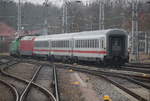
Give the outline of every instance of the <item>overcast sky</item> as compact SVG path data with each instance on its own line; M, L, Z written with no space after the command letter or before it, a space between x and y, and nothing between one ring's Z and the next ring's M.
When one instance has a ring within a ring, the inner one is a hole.
M58 5L62 4L63 1L78 1L76 0L48 0L48 1L53 3L54 4ZM31 2L37 4L44 4L42 3L46 0L21 0L21 2L28 2L26 1ZM85 2L89 1L91 0L79 0ZM18 0L13 0L16 1L20 1Z

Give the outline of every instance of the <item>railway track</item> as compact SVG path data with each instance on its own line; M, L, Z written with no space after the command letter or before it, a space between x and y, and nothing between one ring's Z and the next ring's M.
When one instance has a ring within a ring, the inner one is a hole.
M54 95L56 99L56 101L60 101L59 90L58 89L58 85L57 72L56 67L57 66L53 65L53 81L54 91Z
M109 78L109 76L122 78L128 80L141 86L147 89L150 89L150 87L149 86L142 83L133 79L132 79L129 77L121 75L112 74L109 72L98 71L85 69L86 68L81 68L69 66L65 66L65 68L63 64L63 66L61 65L57 65L57 66L62 68L63 67L65 69L73 69L73 70L86 73L100 77L101 77L113 84L124 91L129 94L135 98L140 101L148 101L148 100L142 97L134 92L123 86L117 82Z
M43 93L43 94L47 96L48 100L49 101L56 101L56 100L52 93L50 92L45 88L33 82L38 74L38 70L39 71L41 67L39 67L33 76L31 80L24 79L20 77L10 74L5 71L7 69L11 66L17 64L15 63L11 63L13 64L9 64L2 68L1 67L1 72L4 76L12 78L16 80L17 81L24 83L26 85L27 85L20 97L19 101L25 101L23 100L27 98L26 97L29 92L31 88L34 88L38 90Z
M148 65L142 64L144 65L140 64L126 64L125 66L121 66L123 70L132 71L139 72L146 73L150 74L150 63L149 65L147 64Z
M150 68L149 65L150 67L150 63L129 63L125 65L136 66L141 66L146 68Z
M150 87L147 83L147 85L143 82L147 82L150 83L150 77L148 76L134 75L128 74L118 73L105 71L101 71L100 69L95 70L89 69L90 70L83 68L79 68L76 66L77 67L73 66L72 66L65 64L67 65L62 65L65 66L65 69L72 69L77 71L91 74L97 76L101 77L105 79L121 89L124 90L124 91L132 96L137 99L140 99L140 101L148 101L148 100L135 93L127 88L121 85L117 82L109 78L110 77L116 77L120 78L125 79L135 84L137 84L146 89L150 90ZM56 92L58 92L58 86L54 86L56 90L54 91L54 95L57 101L58 99L59 101L59 92L57 95ZM29 61L23 60L23 62L25 62L36 63L36 61L32 62L33 61ZM57 85L57 79L55 80L54 78L53 84L56 85ZM56 66L53 64L54 67L59 66L61 65L56 63ZM37 83L31 82L31 85L33 85ZM45 64L44 62L45 65L49 65L50 67L50 64L49 63ZM39 64L44 64L42 62ZM28 83L31 81L27 81L27 83ZM26 81L27 80L24 80L22 81Z
M0 56L0 65L1 65L9 63L12 59L12 57L6 56Z
M17 91L16 88L11 85L3 80L0 79L0 83L4 85L8 88L10 89L14 99L12 100L15 101L19 101L19 96Z

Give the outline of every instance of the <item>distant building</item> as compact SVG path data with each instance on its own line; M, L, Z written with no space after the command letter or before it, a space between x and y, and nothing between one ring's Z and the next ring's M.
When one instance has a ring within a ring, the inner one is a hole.
M16 30L4 23L0 23L0 41L9 40L14 38L15 36Z
M4 23L1 23L0 21L0 52L8 52L9 48L9 45L10 43L15 37L16 30Z

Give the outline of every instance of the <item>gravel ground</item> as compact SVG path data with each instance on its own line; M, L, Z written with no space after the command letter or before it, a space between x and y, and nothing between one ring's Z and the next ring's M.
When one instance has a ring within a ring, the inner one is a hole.
M82 99L82 91L81 93L80 89L78 85L72 85L71 82L71 73L68 71L63 69L59 69L58 72L59 76L58 74L58 81L59 87L60 97L61 101L85 101L83 97Z
M35 88L31 88L25 101L49 101L46 95L42 93L42 92Z
M45 67L42 67L39 73L39 74L36 79L35 82L36 83L44 87L50 91L51 93L52 91L51 87L52 79L52 68L48 66L43 66ZM29 95L26 100L29 101L50 101L46 98L48 97L46 96L41 92L34 88L31 88L31 89L28 95Z
M97 77L96 77L89 75L90 80L88 81L91 82L93 85L93 89L95 89L102 101L103 96L105 95L109 95L111 97L112 101L137 101L137 100L125 93L118 88L111 84L105 80L101 78Z
M6 71L11 74L15 75L22 78L30 80L34 73L36 69L35 65L26 63L20 63L11 67L7 70ZM32 87L28 95L31 95L27 97L26 100L27 101L48 101L47 96L45 96L42 92L37 89L33 88ZM48 88L48 86L50 90L50 85L49 87L50 83L49 85L48 82L49 78L51 78L51 75L48 76L49 72L50 74L50 69L49 71L47 66L46 68L42 68L40 74L37 79L38 79L36 83L38 83L45 87L46 88ZM13 79L11 79L8 77L6 77L2 75L0 75L0 78L12 84L16 87L19 92L19 96L20 95L27 85L24 85L26 84L20 82ZM6 89L4 87L2 91ZM1 95L5 96L7 95L3 94ZM0 100L1 101L7 101L5 100ZM12 101L11 99L10 101Z
M5 63L9 61L8 59L1 59L0 62Z
M150 96L150 92L146 89L138 85L132 83L126 80L118 78L113 78L115 77L111 78L116 81L120 84L121 84L125 87L130 89L132 91L146 99L149 100Z
M9 83L10 84L12 84L17 90L20 95L21 93L26 86L24 83L17 81L11 78L3 76L0 72L0 79L1 79ZM3 95L0 91L0 95L1 93L4 97L5 95L4 93ZM5 91L5 88L2 90ZM0 99L0 101L1 101L1 100Z
M21 63L17 64L13 66L6 70L8 73L15 75L19 77L21 77L25 79L30 80L32 77L35 71L37 66L36 66L32 64L24 63Z
M60 69L58 70L59 76L58 74L59 82L59 89L61 97L61 101L100 101L96 93L93 89L91 84L89 83L87 83L87 79L88 79L85 74L72 71L64 70L65 69Z
M38 76L37 77L36 81L35 82L40 85L51 91L52 91L51 87L52 79L53 78L52 75L53 75L52 72L52 67L48 66L43 66L45 67L42 67L40 71Z
M14 98L10 88L6 88L8 87L0 83L0 101L14 101L11 99L15 99ZM8 96L9 96L9 97L8 98Z

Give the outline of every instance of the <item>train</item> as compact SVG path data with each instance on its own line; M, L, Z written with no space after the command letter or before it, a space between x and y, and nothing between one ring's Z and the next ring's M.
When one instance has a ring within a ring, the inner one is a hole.
M80 61L93 62L106 65L122 65L127 62L128 62L129 58L128 49L128 34L125 30L121 29L107 29L105 30L87 31L71 33L55 34L51 35L33 36L24 36L13 41L10 46L10 55L17 56L28 56L40 58L46 58L50 60L61 60L64 62L72 63L76 63Z

